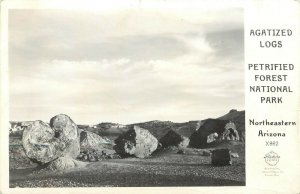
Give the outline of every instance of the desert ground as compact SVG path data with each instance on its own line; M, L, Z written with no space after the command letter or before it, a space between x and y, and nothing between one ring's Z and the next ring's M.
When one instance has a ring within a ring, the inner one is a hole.
M201 149L189 146L183 147L174 146L160 147L154 151L151 155L145 158L140 158L132 156L128 157L121 157L116 154L106 155L100 157L93 161L85 160L81 158L76 158L77 163L75 168L53 171L49 171L46 165L40 165L29 159L25 153L22 141L22 132L15 132L10 134L9 141L9 168L10 188L23 187L125 187L140 187L187 186L241 186L245 185L245 141L223 140L217 143L212 143L207 147ZM238 157L232 157L232 165L216 166L211 164L211 157L209 154L211 150L225 148L238 155ZM98 134L113 142L120 134L125 133L124 129L119 127L100 130L99 128L84 128L93 132L104 132ZM156 121L142 125L146 128L150 126L150 132L157 136L163 136L162 131L166 131L163 124L169 131L170 123L164 123ZM173 130L188 137L193 133L192 122L182 124L172 124ZM234 111L234 114L230 113L230 116L238 117L242 126L244 119L244 111L242 117ZM204 126L198 130L206 130ZM239 127L238 129L240 134L242 134ZM209 127L213 126L209 123ZM111 129L112 133L108 133ZM83 149L80 147L81 153Z
M233 149L239 154L239 158L233 158L233 164L229 166L212 166L210 157L201 155L202 149L185 148L185 154L178 154L178 149L174 148L163 149L154 153L150 158L143 159L137 158L110 159L94 162L84 162L84 166L67 171L59 172L49 172L41 170L37 165L26 158L21 159L10 158L10 165L13 166L10 170L10 187L103 187L107 187L112 186L116 187L133 186L139 187L140 186L224 186L228 185L233 186L240 186L245 185L245 162L243 150L243 145L240 145L235 142L228 142Z

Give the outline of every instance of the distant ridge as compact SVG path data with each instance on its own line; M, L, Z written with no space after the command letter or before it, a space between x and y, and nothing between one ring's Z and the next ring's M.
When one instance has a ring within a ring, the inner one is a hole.
M219 119L224 120L228 120L233 121L236 125L238 131L240 135L244 140L245 138L245 110L239 111L235 110L237 109L233 109L228 112L230 113L225 114L225 115L218 118Z
M135 125L143 128L149 130L150 133L158 139L160 139L171 130L172 130L181 135L189 138L194 132L198 129L200 120L197 120L180 123L169 121L151 120L153 121L142 122L125 125L117 123L109 122L102 122L98 124L94 125L83 125L77 124L78 128L85 130L90 131L99 135L108 137L112 139L116 139L119 135L124 133L130 129L131 127ZM245 131L245 110L239 111L232 109L226 114L216 119L221 120L232 121L235 123L240 134L244 137ZM23 122L12 121L11 126L19 125ZM201 121L208 120L205 119Z

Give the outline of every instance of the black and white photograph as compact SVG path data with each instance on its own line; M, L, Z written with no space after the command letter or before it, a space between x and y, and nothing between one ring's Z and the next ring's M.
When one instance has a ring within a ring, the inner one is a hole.
M148 1L139 0L125 5L100 5L86 9L33 8L8 10L8 75L9 85L9 188L76 187L172 187L195 186L246 186L245 163L245 129L244 14L243 1L230 0L225 3L219 0L201 0L196 3Z

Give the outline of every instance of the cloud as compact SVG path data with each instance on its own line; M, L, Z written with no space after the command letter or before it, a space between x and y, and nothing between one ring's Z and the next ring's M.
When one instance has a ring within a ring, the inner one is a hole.
M70 114L73 119L82 123L94 123L105 121L127 123L158 119L163 120L184 121L219 116L232 108L244 108L243 79L243 37L242 12L240 8L232 5L228 7L211 7L200 13L195 10L188 12L176 8L165 11L146 9L142 10L128 9L117 12L102 13L90 12L49 10L45 11L31 10L15 10L10 12L10 52L10 115L13 120L33 120L38 119L47 120L52 116L59 113Z

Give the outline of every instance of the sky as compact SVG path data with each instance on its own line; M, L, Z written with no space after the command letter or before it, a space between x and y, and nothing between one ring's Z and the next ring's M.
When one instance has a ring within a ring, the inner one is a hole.
M139 5L114 9L91 10L27 9L9 10L9 46L10 120L16 121L33 120L49 121L51 117L61 113L68 114L77 124L96 124L102 122L115 122L125 124L154 120L161 120L179 122L209 118L214 118L224 115L231 109L244 109L244 65L243 10L240 1L229 1L225 4L218 0L198 1L197 5L191 4L180 6L170 3L157 7Z

